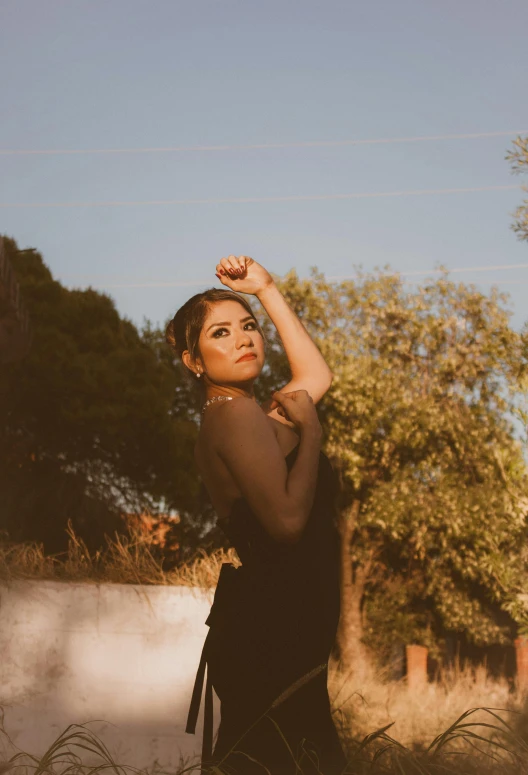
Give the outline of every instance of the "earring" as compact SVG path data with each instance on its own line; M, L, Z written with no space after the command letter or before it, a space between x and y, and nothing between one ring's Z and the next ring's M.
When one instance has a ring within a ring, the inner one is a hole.
M198 371L196 375L198 377L196 378L200 378L201 377L201 373L199 372Z

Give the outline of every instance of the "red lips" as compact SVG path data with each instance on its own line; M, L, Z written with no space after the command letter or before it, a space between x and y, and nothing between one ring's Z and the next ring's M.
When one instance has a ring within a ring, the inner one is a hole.
M256 358L256 355L252 353L248 354L246 354L237 360L236 362L240 362L240 361L252 359Z

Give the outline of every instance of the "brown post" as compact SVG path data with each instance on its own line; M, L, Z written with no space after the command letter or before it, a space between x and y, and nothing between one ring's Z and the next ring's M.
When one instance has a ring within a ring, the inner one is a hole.
M516 638L514 642L516 653L516 668L517 676L516 678L517 688L522 691L528 691L528 636Z
M411 645L406 645L407 675L407 681L408 687L412 690L422 687L427 683L427 661L428 649L423 646L413 644Z

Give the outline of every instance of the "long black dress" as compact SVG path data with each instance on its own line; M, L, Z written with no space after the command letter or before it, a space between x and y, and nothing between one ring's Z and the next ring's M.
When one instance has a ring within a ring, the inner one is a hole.
M237 500L223 529L243 564L237 568L229 563L223 563L211 610L206 622L210 629L204 645L195 683L185 732L194 733L199 709L206 665L207 674L201 768L216 764L229 775L251 775L269 770L270 775L299 775L294 759L299 762L303 775L336 775L346 767L346 761L332 717L327 687L328 661L336 634L340 611L339 580L339 536L336 525L335 502L337 479L327 456L321 450L314 502L301 540L294 545L278 543L270 537L243 498ZM220 700L221 718L215 747L212 752L212 686ZM306 682L269 711L272 704L286 689L304 676L309 676ZM298 444L285 458L289 470L299 448Z

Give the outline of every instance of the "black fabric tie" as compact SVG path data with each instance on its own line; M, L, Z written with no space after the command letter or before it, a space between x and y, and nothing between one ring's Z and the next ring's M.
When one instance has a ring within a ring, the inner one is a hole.
M195 680L185 731L186 733L195 734L196 725L202 696L205 673L207 665L207 674L204 707L204 720L202 750L202 765L206 764L212 757L213 729L213 706L212 683L209 676L208 659L208 648L211 632L211 628L205 640ZM223 563L221 569L210 612L205 622L209 627L218 626L222 620L222 615L233 602L232 591L236 573L238 569L230 563Z

